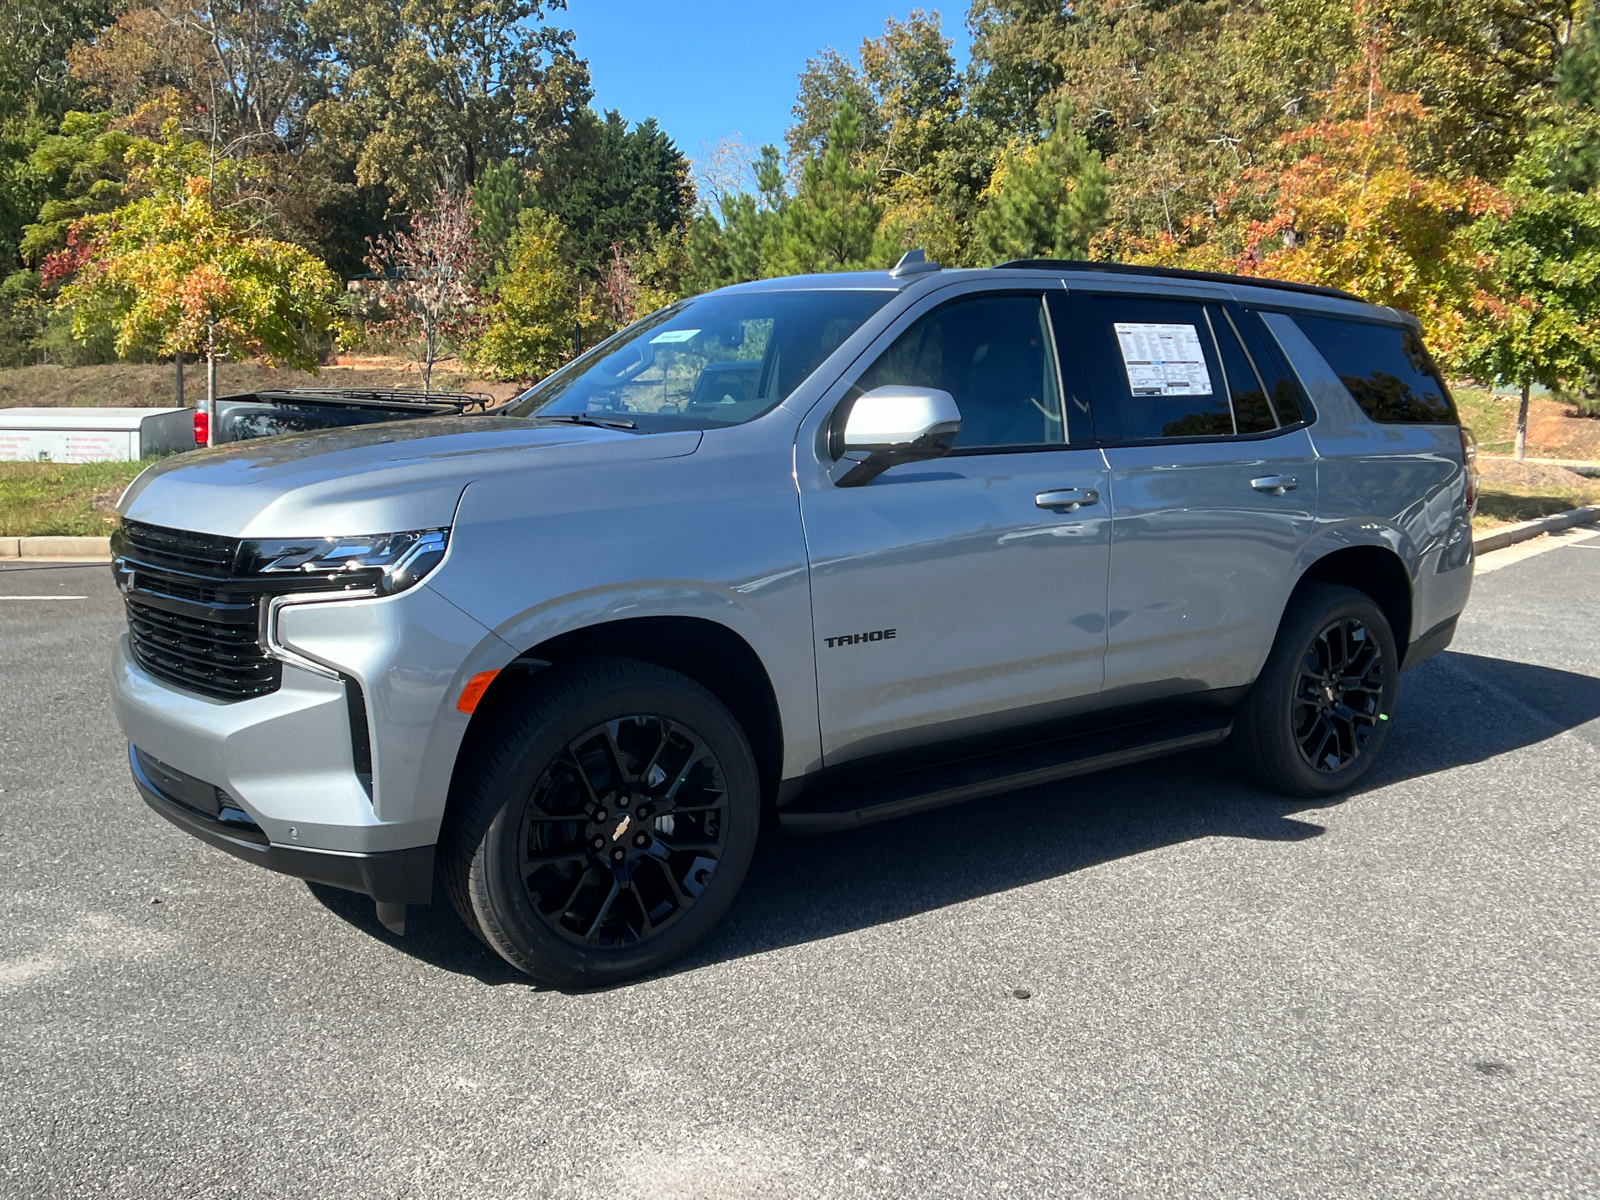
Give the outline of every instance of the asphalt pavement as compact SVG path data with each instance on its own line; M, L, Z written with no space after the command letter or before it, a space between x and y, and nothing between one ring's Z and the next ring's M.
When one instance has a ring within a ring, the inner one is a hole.
M190 839L146 809L133 790L107 691L107 658L123 621L107 567L0 569L0 597L0 619L0 1195L8 1197L399 1197L1576 1196L1600 1193L1600 535L1481 574L1454 648L1405 676L1385 760L1361 790L1334 803L1290 803L1240 783L1216 750L955 807L844 836L768 840L731 915L703 947L664 976L607 991L568 995L534 988L466 934L445 902L413 911L403 939L380 928L367 900L254 869Z

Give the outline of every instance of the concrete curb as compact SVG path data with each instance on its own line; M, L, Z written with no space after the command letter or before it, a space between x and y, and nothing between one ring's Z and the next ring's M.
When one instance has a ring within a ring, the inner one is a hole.
M110 561L109 537L42 536L25 537L0 537L0 560L13 559L43 559L63 561Z
M1573 527L1600 522L1600 506L1588 506L1499 528L1473 538L1474 553L1479 555L1497 550L1549 533Z

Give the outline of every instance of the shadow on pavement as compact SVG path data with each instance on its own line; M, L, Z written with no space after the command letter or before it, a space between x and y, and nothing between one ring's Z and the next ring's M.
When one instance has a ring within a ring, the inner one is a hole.
M1233 771L1226 746L971 802L847 833L813 837L766 835L734 907L705 943L668 969L669 974L793 944L839 935L1197 838L1230 837L1292 844L1317 837L1324 829L1293 814L1342 804L1350 795L1481 761L1542 741L1600 718L1600 678L1519 662L1448 651L1404 676L1394 725L1381 762L1354 793L1326 800L1290 801L1246 783ZM426 962L491 983L528 982L465 929L436 880L434 906L410 909L406 936L397 939L379 925L367 898L312 884L312 891L332 912ZM1600 730L1579 733L1600 747Z

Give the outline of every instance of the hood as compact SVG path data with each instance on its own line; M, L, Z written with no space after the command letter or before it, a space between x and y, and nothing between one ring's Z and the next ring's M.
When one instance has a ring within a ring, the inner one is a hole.
M464 488L473 481L493 474L552 466L599 465L675 457L692 454L702 440L699 431L644 434L590 427L534 424L519 418L466 416L395 422L244 441L178 455L150 467L128 487L117 509L130 520L223 536L295 537L316 534L361 535L440 527L450 524Z

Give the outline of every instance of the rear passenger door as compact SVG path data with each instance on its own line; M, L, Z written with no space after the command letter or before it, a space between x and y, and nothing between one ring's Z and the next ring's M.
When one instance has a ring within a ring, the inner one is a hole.
M1113 512L1105 692L1130 699L1242 686L1252 682L1275 635L1286 588L1301 549L1310 537L1317 509L1315 455L1292 389L1253 319L1227 300L1073 293L1069 300L1087 371L1096 433L1109 461Z

